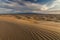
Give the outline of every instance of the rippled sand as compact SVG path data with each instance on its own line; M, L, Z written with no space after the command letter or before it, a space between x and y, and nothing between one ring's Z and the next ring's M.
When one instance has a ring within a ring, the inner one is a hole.
M55 26L53 26L54 24L53 25L50 25L51 26L51 28L50 27L46 28L42 24L45 22L41 22L41 24L40 23L38 24L32 23L31 21L29 22L25 20L20 20L15 18L16 17L0 16L0 40L60 40L60 32L53 29L56 29L56 28L51 29L52 27L55 27ZM46 23L46 24L44 24L45 26L49 26L49 25L47 25L49 22ZM39 26L38 26L39 25ZM50 29L49 28L50 28ZM60 30L60 29L59 30Z

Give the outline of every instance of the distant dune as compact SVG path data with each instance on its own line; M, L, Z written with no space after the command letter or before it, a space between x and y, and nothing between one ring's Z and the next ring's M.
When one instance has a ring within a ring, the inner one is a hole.
M45 21L49 21L60 22L60 14L42 14L30 13L32 14L28 13L23 14L25 13L19 15L19 14L12 15L14 14L10 15L9 14L5 16L10 16L11 17L12 16L16 18L17 19L30 20L43 21L41 20ZM0 16L4 16L5 15L0 15Z
M0 15L0 40L60 40L60 25L59 21L58 20L60 19L56 19L60 17L56 15L47 15L49 14L44 15L40 14L42 15L32 14L21 14L19 15ZM57 20L58 22L56 22Z

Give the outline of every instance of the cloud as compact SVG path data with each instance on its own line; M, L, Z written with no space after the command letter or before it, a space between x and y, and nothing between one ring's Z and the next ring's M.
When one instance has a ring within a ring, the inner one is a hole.
M60 5L60 0L51 0L45 3L43 3L44 1L41 3L38 2L36 3L28 1L16 0L9 0L11 1L7 0L0 0L0 13L8 12L8 13L13 12L11 13L20 12L35 12L33 13L38 12L38 13L44 11L57 10L55 9L59 10L58 9L60 10L60 7L59 3ZM59 6L56 6L57 5ZM4 11L5 12L3 12L3 11Z
M55 0L57 1L53 2L52 7L50 10L50 11L55 10L60 10L60 0Z

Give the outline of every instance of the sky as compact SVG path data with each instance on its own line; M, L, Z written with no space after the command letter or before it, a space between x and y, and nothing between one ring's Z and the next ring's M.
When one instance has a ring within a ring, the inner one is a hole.
M53 11L60 10L60 0L0 0L0 13L40 13L46 11Z

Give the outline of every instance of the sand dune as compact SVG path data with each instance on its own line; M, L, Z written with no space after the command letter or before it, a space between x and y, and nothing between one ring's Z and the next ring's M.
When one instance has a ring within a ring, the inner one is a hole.
M57 28L60 28L59 25L60 23L50 22L45 21L41 21L37 23L32 22L35 21L33 19L29 21L27 20L18 19L15 17L11 15L2 15L4 16L0 16L0 40L60 40L60 30L59 32L60 29Z

